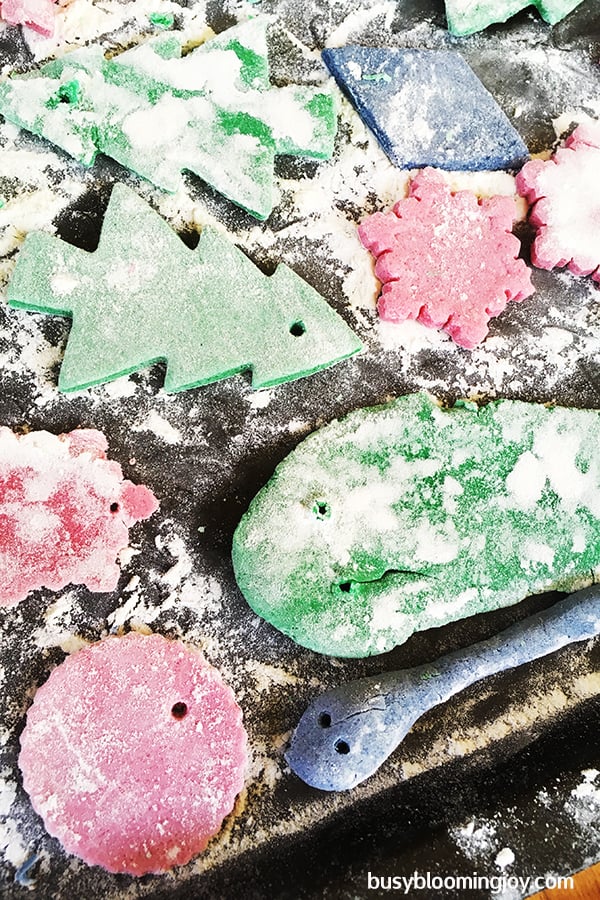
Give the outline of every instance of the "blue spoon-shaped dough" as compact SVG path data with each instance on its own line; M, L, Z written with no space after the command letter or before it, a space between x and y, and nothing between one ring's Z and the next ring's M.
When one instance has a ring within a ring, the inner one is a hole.
M353 681L325 693L312 702L303 715L292 737L286 758L293 771L308 784L321 790L334 791L350 789L372 775L396 748L419 718L426 712L472 684L490 675L514 668L551 653L569 644L590 638L600 633L600 585L594 585L569 596L549 609L528 618L490 639L441 657L434 663Z

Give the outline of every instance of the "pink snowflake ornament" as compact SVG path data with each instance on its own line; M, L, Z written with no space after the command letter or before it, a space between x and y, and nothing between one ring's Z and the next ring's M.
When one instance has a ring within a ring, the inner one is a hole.
M479 199L474 193L465 190L454 193L440 173L427 167L411 181L407 198L398 201L389 214L377 213L367 218L358 228L361 242L376 258L375 273L383 285L377 306L381 319L398 322L414 319L429 327L444 329L461 347L471 349L487 336L489 319L500 314L509 301L520 301L533 294L530 271L524 261L518 258L520 243L511 231L516 212L514 198L501 196Z
M45 36L52 36L54 32L55 0L0 0L0 17L9 24L18 25L27 25Z
M562 147L558 149L549 161L534 160L526 164L517 177L517 189L533 206L529 219L537 230L531 253L532 262L539 268L548 269L565 266L576 275L592 275L593 279L600 283L600 122L590 122L578 126Z
M0 582L0 606L11 606L25 598L30 591L43 587L58 590L69 584L85 584L91 591L111 591L116 587L121 572L115 558L129 543L128 528L136 522L150 516L159 506L150 489L125 480L119 463L106 459L107 440L100 431L82 429L58 436L42 431L19 436L6 427L0 427L0 556L2 575Z

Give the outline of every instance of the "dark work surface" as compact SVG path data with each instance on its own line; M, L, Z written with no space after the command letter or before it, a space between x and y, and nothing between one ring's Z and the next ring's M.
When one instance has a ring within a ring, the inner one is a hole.
M319 163L279 159L277 171L288 186L267 224L261 225L188 175L184 195L219 221L266 273L282 258L321 292L366 341L363 355L315 376L275 388L266 406L255 406L247 375L167 398L162 390L163 366L130 376L135 392L118 396L101 387L66 397L55 390L60 355L69 329L65 320L0 309L0 424L61 433L77 427L102 428L126 476L150 486L162 502L159 514L131 531L132 544L141 552L124 568L118 591L95 596L84 588L37 592L16 608L1 611L0 664L6 671L0 710L0 774L17 793L4 821L9 849L0 868L0 897L21 898L29 891L15 882L15 869L28 853L39 854L31 895L42 900L85 898L349 898L379 895L368 887L368 876L410 875L416 870L440 876L566 874L600 858L600 793L593 792L594 770L599 769L600 655L595 643L567 648L552 657L473 687L423 719L377 775L350 794L335 798L307 788L290 773L281 757L286 737L310 699L326 687L366 674L413 665L478 640L551 603L555 596L529 598L518 606L418 635L392 653L366 660L332 661L300 648L252 615L234 582L230 559L231 535L246 506L277 465L308 431L353 409L424 387L448 403L461 396L506 397L599 409L598 296L590 280L534 270L535 296L493 320L487 342L472 354L443 342L383 345L370 303L352 307L344 291L344 266L319 235L327 227L317 215L314 226L303 234L297 207L287 188L319 176ZM65 856L58 842L48 837L21 787L17 763L18 739L33 692L65 654L70 636L92 641L111 631L141 626L199 644L233 687L243 709L257 765L244 803L201 861L166 876L115 877ZM271 39L273 81L315 81L320 62L283 34L282 26L310 50L320 49L344 21L348 43L458 49L512 119L532 153L551 148L556 139L551 120L571 109L598 115L588 98L600 98L600 13L596 0L588 0L552 29L531 9L472 38L456 39L447 36L442 0L406 0L365 19L373 3L265 0L252 8L277 15ZM59 197L57 213L37 228L55 226L60 237L90 251L95 247L112 184L124 180L158 207L160 195L104 157L89 171L36 139L0 123L0 193L8 202L44 187ZM0 64L21 71L34 66L33 54L17 28L0 31ZM181 545L192 560L199 602L191 605L163 577L181 557ZM333 193L348 220L355 221L382 205L375 186L363 205L342 189ZM233 24L247 4L207 2L206 20L217 32ZM98 37L108 46L127 45L136 31L123 12L121 26ZM145 422L154 411L178 431L181 439L169 444ZM467 893L437 890L413 892L410 897L521 897L474 890ZM187 209L171 220L190 246L198 239ZM332 167L345 166L344 147L352 140L345 115ZM14 148L38 161L19 175L7 155ZM140 577L139 598L132 608L126 586L134 574ZM503 871L494 859L507 846L516 860ZM525 257L532 233L520 224ZM195 5L181 3L181 23ZM267 676L272 665L289 680Z

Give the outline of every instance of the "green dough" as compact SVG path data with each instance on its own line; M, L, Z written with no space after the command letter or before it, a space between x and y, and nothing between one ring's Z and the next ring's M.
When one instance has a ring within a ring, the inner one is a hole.
M162 360L167 361L166 391L177 391L211 382L251 369L253 388L267 387L317 372L358 352L362 346L352 331L313 288L283 264L269 277L264 276L242 252L216 230L204 228L197 249L189 250L167 223L131 190L118 183L113 190L96 252L85 252L41 231L27 235L8 288L8 301L14 307L74 317L58 382L60 390L71 391L106 382Z
M172 28L174 21L174 15L170 13L164 13L156 12L149 15L149 21L154 25L164 28Z
M302 645L333 656L358 657L385 652L415 632L519 602L528 595L553 589L572 590L592 581L592 571L600 565L600 413L502 400L480 407L468 402L444 410L427 394L413 394L377 408L359 410L307 437L278 467L270 482L255 497L233 536L233 563L238 584L254 611Z
M174 31L160 35L107 61L100 47L83 48L47 64L38 72L0 82L0 113L14 123L54 143L86 166L92 165L99 150L166 191L176 192L181 182L183 170L189 170L259 219L267 218L274 205L274 163L277 153L324 159L332 155L337 122L333 95L325 89L297 86L274 87L270 85L266 35L267 18L258 17L226 31L183 57L181 40Z
M453 34L459 36L471 34L482 30L494 23L504 22L520 11L532 5L536 7L545 21L553 25L560 21L579 5L583 0L446 0L446 12L449 31Z

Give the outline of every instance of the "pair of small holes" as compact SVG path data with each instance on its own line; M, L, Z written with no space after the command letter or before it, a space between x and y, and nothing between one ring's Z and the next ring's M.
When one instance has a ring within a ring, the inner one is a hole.
M334 746L335 751L343 756L350 752L350 745L344 740L340 738L335 741ZM331 715L326 712L322 712L319 716L318 721L320 726L325 729L329 728L332 723Z
M299 337L303 336L306 332L306 328L303 322L299 321L295 321L290 327L289 331L291 335L295 337Z
M172 717L176 719L180 720L184 718L188 712L188 708L186 702L176 702L173 706L171 710Z

